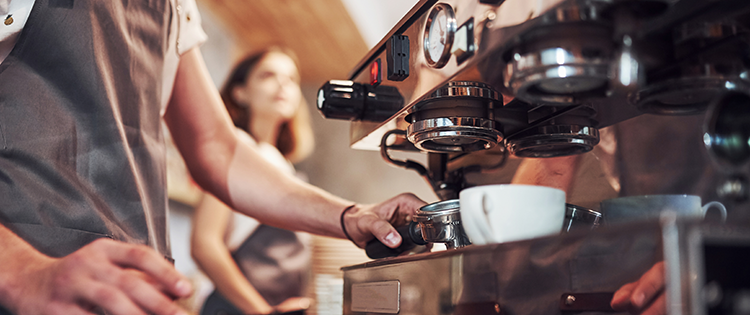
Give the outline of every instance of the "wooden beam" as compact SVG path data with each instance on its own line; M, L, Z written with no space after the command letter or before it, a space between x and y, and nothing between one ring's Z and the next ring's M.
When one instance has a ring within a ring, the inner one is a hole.
M248 53L272 45L281 45L293 50L299 57L303 83L320 84L329 79L345 79L347 74L367 52L367 46L341 0L198 0L224 23L228 31L233 32L235 38L239 38L238 46Z

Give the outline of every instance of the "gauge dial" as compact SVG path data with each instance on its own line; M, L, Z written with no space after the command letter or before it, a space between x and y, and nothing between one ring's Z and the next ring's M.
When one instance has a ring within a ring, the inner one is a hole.
M428 63L435 68L440 68L444 66L450 58L450 53L453 42L456 29L456 22L454 12L450 5L443 3L439 3L432 8L428 16L424 32L424 39L423 43L425 56Z

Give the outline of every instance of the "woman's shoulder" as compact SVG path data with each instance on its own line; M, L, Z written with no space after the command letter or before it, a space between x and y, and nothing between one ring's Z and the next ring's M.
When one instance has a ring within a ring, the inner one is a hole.
M258 142L248 133L240 128L235 127L235 132L238 136L241 141L245 142L250 145L254 146L258 146Z

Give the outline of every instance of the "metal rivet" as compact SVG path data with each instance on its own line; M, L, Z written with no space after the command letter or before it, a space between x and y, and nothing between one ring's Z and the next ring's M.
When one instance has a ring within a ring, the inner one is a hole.
M570 305L574 304L575 300L575 296L571 295L568 295L565 300L565 305Z
M14 21L13 17L12 19L12 14L10 15L8 15L4 21L4 23L7 27L7 25L11 25Z

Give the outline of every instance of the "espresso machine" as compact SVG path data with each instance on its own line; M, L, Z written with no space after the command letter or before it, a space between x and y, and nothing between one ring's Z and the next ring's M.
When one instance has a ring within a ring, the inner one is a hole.
M402 234L418 243L446 243L447 251L381 259L344 269L344 314L550 314L614 312L609 306L613 290L636 279L657 262L664 261L667 272L667 301L669 314L750 314L750 233L742 227L712 226L667 216L660 221L576 231L555 236L509 243L475 246L463 235L455 202L461 190L474 185L467 174L503 167L508 155L524 158L558 157L589 152L600 142L599 130L645 113L663 115L689 115L708 112L703 142L714 161L732 174L719 188L728 198L748 199L747 173L750 149L750 2L741 0L422 0L366 55L345 80L330 80L319 90L317 107L326 118L351 120L350 145L354 149L379 150L385 161L421 174L442 201L422 209ZM427 153L426 164L393 158L392 151L411 151Z

